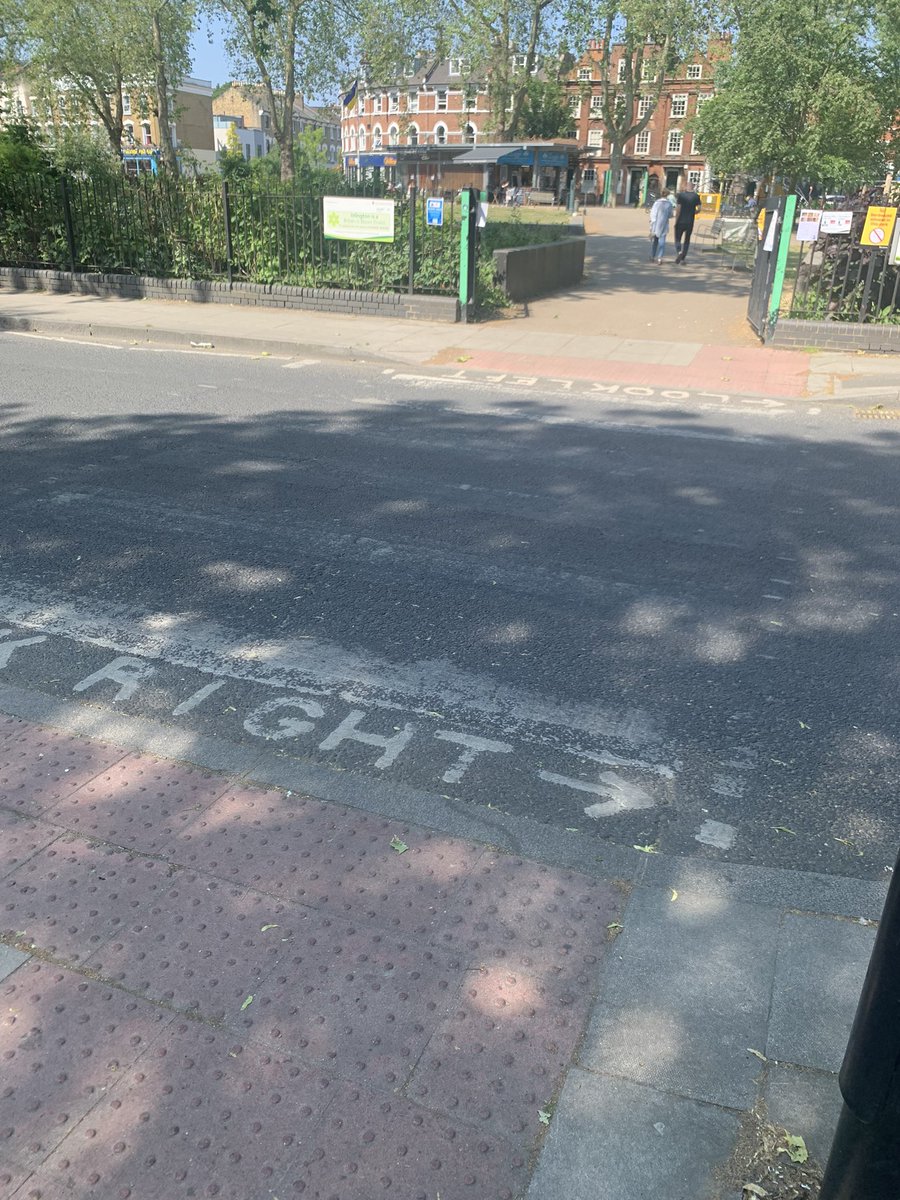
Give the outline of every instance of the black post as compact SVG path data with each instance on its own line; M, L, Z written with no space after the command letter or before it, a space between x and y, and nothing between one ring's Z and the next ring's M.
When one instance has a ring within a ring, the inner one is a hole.
M62 205L70 266L70 270L74 274L76 270L76 253L74 229L66 175L62 174L60 178Z
M870 251L870 257L865 279L863 295L858 320L864 322L867 314L870 300L876 262L876 251Z
M223 212L226 252L226 269L229 288L233 287L233 255L230 200L228 181L223 179L222 188Z
M414 282L416 263L416 220L417 190L415 183L411 183L408 190L409 208L409 256L408 279L408 294L412 295L414 291Z
M827 1165L819 1200L896 1200L900 1195L900 860L898 856L840 1074L840 1083L844 1104Z

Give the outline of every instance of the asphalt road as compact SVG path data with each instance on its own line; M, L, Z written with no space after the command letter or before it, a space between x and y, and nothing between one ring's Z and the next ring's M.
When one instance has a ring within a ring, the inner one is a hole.
M533 818L612 842L713 859L883 879L898 844L898 433L892 423L855 420L848 409L696 397L674 401L536 385L516 387L391 372L378 367L104 348L5 334L0 341L0 682L229 739L277 746L281 753Z

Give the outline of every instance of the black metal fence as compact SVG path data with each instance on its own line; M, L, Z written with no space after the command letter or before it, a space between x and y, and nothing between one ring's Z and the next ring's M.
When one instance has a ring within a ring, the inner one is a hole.
M458 286L459 211L455 202L445 202L443 226L426 225L424 197L396 199L394 241L387 243L345 241L325 238L322 197L289 184L228 183L216 178L189 180L164 176L114 177L97 180L27 174L0 181L0 265L182 278L239 280L317 287L335 287L388 292L455 293ZM371 185L367 188L340 188L341 194L385 194Z
M823 235L814 242L799 243L789 255L785 294L782 305L784 315L798 319L891 324L900 323L900 265L891 261L892 253L889 246L869 247L859 244L866 212L854 212L851 229L844 233Z

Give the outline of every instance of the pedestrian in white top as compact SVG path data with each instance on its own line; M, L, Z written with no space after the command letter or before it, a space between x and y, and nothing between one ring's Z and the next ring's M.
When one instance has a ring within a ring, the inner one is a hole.
M670 199L670 194L668 190L663 190L659 199L655 201L650 212L650 235L651 241L650 260L655 261L659 264L663 263L665 244L668 230L669 222L674 211L674 207Z

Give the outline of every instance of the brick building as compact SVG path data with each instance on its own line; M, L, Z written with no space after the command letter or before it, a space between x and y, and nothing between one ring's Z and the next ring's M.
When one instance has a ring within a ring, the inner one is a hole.
M247 159L264 156L276 144L272 130L273 120L265 90L258 86L232 83L213 100L216 151L220 151L226 147L229 125L235 125L242 151ZM329 107L306 104L302 96L295 98L293 117L293 128L295 136L310 128L320 129L322 133L322 147L330 166L338 166L340 161L340 126L337 112Z
M600 114L602 49L598 43L592 43L574 68L566 86L580 151L577 187L586 202L612 201L614 191L619 203L640 203L648 194L689 184L697 190L709 189L711 182L709 165L696 138L690 130L690 122L704 102L713 95L713 75L716 61L727 53L728 43L712 44L707 55L698 55L679 65L663 80L659 100L645 129L626 143L618 180L606 180L610 164L609 135ZM611 78L621 81L625 68L621 47L613 47L610 66ZM641 96L635 98L635 119L643 116L649 100ZM656 87L655 81L648 81L648 89Z
M569 95L572 124L567 132L577 148L576 188L587 203L611 202L614 189L619 203L636 203L665 186L673 188L689 183L699 189L710 186L710 168L688 123L712 92L715 61L727 52L728 42L714 44L708 52L678 66L662 83L659 102L645 130L626 143L618 181L607 180L610 161L608 133L600 116L602 50L593 42L573 67L564 85ZM481 146L490 142L491 114L486 87L469 82L461 60L427 61L420 57L407 77L386 85L360 81L355 103L341 113L341 141L345 170L367 161L370 165L393 148ZM614 80L623 73L622 48L613 46L611 68ZM635 115L643 115L646 98L635 98ZM452 157L459 165L453 173L458 175L464 160ZM501 170L495 182L510 174ZM539 184L528 176L522 182Z
M212 111L212 84L208 81L186 76L173 90L170 98L171 132L174 145L185 166L195 164L201 171L213 167L216 159L214 143ZM71 85L61 81L51 93L43 92L22 75L7 90L5 117L11 120L27 118L48 133L68 127L90 130L102 137L100 121ZM154 168L160 145L160 132L152 94L136 86L124 88L122 93L123 121L122 151L125 164L131 170Z

